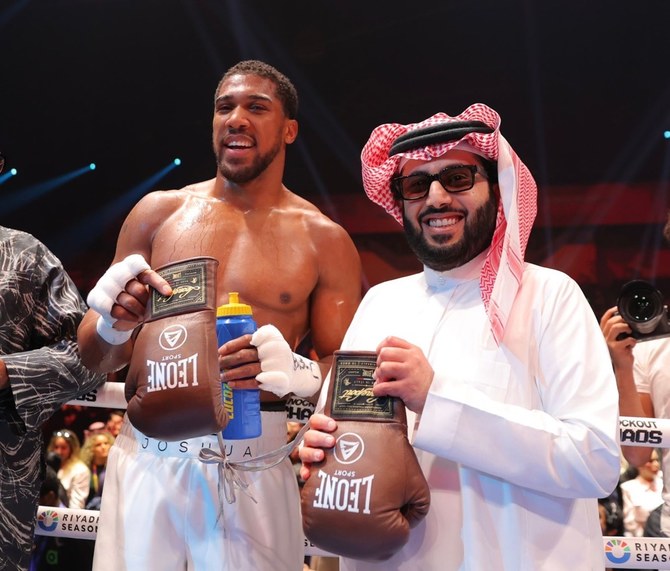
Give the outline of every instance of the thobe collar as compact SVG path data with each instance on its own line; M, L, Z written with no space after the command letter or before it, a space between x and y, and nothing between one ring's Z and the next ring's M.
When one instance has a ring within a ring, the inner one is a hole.
M449 270L439 272L424 265L424 274L428 286L435 290L442 290L457 286L462 283L474 280L479 280L481 272L488 250L487 249L471 260L464 264L456 268Z

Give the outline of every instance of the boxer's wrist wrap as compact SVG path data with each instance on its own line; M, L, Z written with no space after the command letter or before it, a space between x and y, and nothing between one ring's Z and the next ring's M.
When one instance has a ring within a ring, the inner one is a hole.
M266 325L259 328L252 336L251 344L257 347L258 354L262 372L256 378L259 383L259 388L271 392L280 397L290 393L303 397L311 396L320 389L322 380L320 368L317 363L305 357L294 353L277 328L271 325Z
M125 290L127 283L144 271L150 269L149 265L140 254L131 254L121 261L112 265L98 281L87 297L87 302L90 307L100 314L96 327L98 334L107 342L113 345L120 345L126 342L132 334L132 330L128 331L121 331L113 329L113 325L117 320L110 315L118 295Z
M99 336L105 341L111 345L122 345L131 338L134 329L123 331L112 328L114 327L106 322L102 316L99 316L96 325L96 330Z

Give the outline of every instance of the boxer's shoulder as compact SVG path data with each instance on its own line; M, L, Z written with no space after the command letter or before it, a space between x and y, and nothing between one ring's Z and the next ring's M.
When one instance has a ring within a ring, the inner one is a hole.
M301 197L289 191L287 194L288 198L282 205L284 213L289 215L287 218L287 224L292 224L292 233L294 233L302 227L309 238L314 242L319 239L325 239L332 245L330 241L349 237L342 226L337 223L319 209L316 205Z
M178 190L158 190L150 192L145 195L137 202L133 208L133 213L139 213L143 215L159 210L161 214L165 214L165 210L176 210L183 204L187 196L187 192L183 189Z
M212 199L206 188L206 183L197 183L180 189L160 190L156 190L148 193L141 198L133 208L132 213L134 217L140 220L144 224L151 223L152 220L162 223L169 219L172 215L189 208L196 202L196 203Z

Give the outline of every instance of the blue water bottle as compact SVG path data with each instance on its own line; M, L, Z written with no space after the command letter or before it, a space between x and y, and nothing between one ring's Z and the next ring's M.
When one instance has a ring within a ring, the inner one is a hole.
M227 383L222 383L222 389L224 406L228 413L229 421L222 433L224 439L244 439L255 438L261 435L262 429L260 411L260 389L231 389ZM218 307L217 312L216 329L219 346L230 340L255 331L257 326L252 316L252 310L250 306L239 302L239 292L229 292L229 303Z

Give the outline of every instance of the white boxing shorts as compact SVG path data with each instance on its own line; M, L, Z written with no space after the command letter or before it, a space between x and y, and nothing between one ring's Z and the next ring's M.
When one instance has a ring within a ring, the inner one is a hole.
M272 469L242 473L248 484L247 494L237 489L235 503L223 502L223 512L218 522L221 504L217 487L219 476L216 464L203 463L198 457L201 447L220 448L216 434L179 441L167 442L148 438L133 427L126 417L122 429L109 454L93 563L93 571L212 571L294 571L303 569L304 541L301 520L299 492L295 473L288 458ZM286 444L286 412L262 412L262 435L257 439L224 441L229 460L238 461L252 458Z

